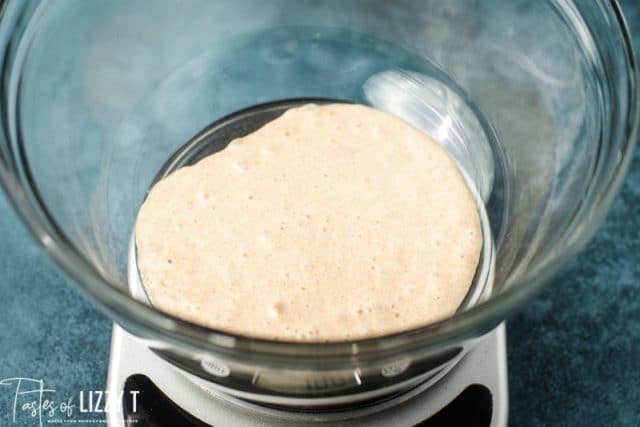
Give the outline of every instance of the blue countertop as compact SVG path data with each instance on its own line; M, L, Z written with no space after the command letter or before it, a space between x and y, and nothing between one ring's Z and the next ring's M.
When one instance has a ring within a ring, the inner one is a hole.
M510 399L510 424L520 426L554 425L640 425L640 150L636 150L629 175L606 221L590 245L541 293L508 321L508 351ZM0 195L0 312L4 315L0 327L0 379L22 377L44 380L48 388L56 388L56 396L77 396L79 390L104 390L109 352L111 322L78 294L63 274L36 244L9 205L4 195ZM633 36L637 52L640 45L640 2L626 1L623 5ZM10 425L15 388L0 386L0 425Z

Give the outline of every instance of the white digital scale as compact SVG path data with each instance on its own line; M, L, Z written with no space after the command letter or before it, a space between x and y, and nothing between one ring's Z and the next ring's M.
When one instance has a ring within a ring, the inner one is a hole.
M348 427L357 426L450 426L457 425L502 427L507 425L508 407L508 396L505 323L478 340L478 344L448 373L434 385L420 385L383 403L384 407L368 409L363 417L358 407L341 410L337 422L334 414L294 413L250 403L227 395L212 388L205 388L193 382L187 374L162 359L146 347L144 343L114 324L107 387L110 394L137 390L136 408L126 403L122 412L114 411L107 414L107 426L112 427L136 426L152 427L175 426L185 427L290 426L335 425Z
M135 409L129 401L123 401L123 410L109 413L107 419L109 427L122 427L128 425L147 427L179 426L183 427L280 426L338 425L343 426L484 426L499 427L506 426L508 407L506 347L505 323L477 340L477 344L449 371L437 381L416 379L407 388L374 401L341 402L340 406L319 412L318 408L276 407L240 399L222 391L213 383L193 376L166 361L148 348L145 343L114 324L108 379L109 394L129 396L131 391L138 392ZM223 148L232 140L271 120L292 106L328 101L304 99L265 104L236 113L213 124L184 145L165 163L156 179L160 179L172 171L205 155ZM149 303L138 271L134 239L132 237L129 253L129 286L133 297ZM480 204L484 202L480 197L488 198L491 182L488 178L477 195ZM493 165L483 163L485 169L492 171ZM482 292L485 286L477 286L476 293ZM492 283L492 274L487 274L488 283Z

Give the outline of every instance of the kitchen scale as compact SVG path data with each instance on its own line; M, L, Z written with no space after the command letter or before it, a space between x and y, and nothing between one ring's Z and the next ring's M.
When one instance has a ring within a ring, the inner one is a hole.
M313 425L322 422L347 426L370 425L460 425L505 426L507 416L507 382L504 326L500 326L478 340L478 344L455 364L444 361L441 373L431 377L415 376L398 388L361 400L353 400L349 397L336 397L341 403L328 407L272 406L268 403L256 403L242 396L232 396L212 382L203 380L167 361L148 348L147 344L114 325L108 383L109 395L124 393L122 411L109 412L108 421L110 426L136 425L141 426L214 426L262 425L266 426ZM167 160L155 178L154 183L183 166L189 165L225 147L231 141L252 132L290 108L313 103L318 104L342 101L314 98L278 101L259 105L235 113L217 121L186 143ZM135 240L132 236L129 251L129 288L133 297L151 305L138 269ZM472 303L493 283L491 256L485 256L479 264L477 275L468 297ZM357 378L357 388L366 391L370 377ZM214 367L221 376L229 375L229 367L223 365ZM137 392L135 408L131 399L131 392ZM475 194L479 203L483 203L480 194ZM443 368L448 363L453 369ZM400 368L404 372L409 365Z
M131 391L138 391L135 409L130 398L124 398L122 411L112 411L107 414L107 426L112 427L136 426L153 427L176 426L186 427L285 426L338 425L343 426L457 426L501 427L507 425L508 397L505 323L481 338L475 347L446 375L431 387L417 386L378 404L365 408L349 408L333 414L320 414L286 411L262 406L229 396L215 389L196 385L185 372L157 356L141 341L114 324L107 383L108 394L124 392L124 396L130 396ZM340 421L331 422L337 415Z

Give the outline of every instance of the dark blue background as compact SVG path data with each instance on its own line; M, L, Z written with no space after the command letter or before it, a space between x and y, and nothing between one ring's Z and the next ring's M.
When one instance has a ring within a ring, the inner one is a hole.
M509 320L508 327L510 406L510 424L518 426L549 425L613 425L640 426L640 151L636 150L629 176L605 223L587 249L556 278L552 284ZM111 322L77 294L57 267L43 254L7 203L4 194L0 197L0 378L19 376L45 379L47 385L56 389L58 396L77 396L78 390L104 389L108 362ZM623 5L637 51L640 46L640 2L625 1ZM7 388L0 387L0 425L9 425L12 395Z

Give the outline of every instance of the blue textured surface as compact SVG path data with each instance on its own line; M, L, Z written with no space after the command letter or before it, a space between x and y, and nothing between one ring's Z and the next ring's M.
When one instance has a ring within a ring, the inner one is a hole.
M508 351L510 398L510 420L512 425L636 426L640 425L640 150L636 149L630 172L610 214L590 245L555 279L553 283L508 322ZM625 1L623 7L634 41L636 53L640 54L640 1Z
M510 320L508 327L510 387L510 419L512 425L640 425L640 152L636 151L630 174L607 220L591 244L553 283ZM0 197L0 312L4 315L0 327L0 379L19 376L42 379L62 397L78 396L79 390L104 389L108 357L111 323L75 292L63 275L38 247L12 210L4 197ZM640 46L640 2L626 1L624 7L636 46ZM0 425L9 425L13 395L11 387L0 387ZM26 425L32 425L33 420L22 417Z

